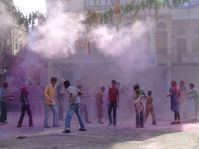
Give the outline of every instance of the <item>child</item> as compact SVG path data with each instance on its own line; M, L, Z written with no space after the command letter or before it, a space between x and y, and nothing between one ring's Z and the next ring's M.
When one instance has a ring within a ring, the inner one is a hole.
M139 88L141 87L137 84L135 85L134 86L135 95L134 98L134 105L136 116L136 128L143 128L144 126L144 108L143 99L145 96L145 94L143 90Z
M145 123L147 119L149 115L150 113L152 117L152 125L156 125L156 120L154 111L153 106L153 102L152 91L148 91L147 94L146 103L145 112L145 116L144 121Z
M27 111L29 118L29 127L32 127L33 125L32 114L29 103L28 99L28 95L29 93L26 88L22 88L21 91L20 102L22 103L21 110L21 115L19 120L18 123L17 127L22 127L23 120L25 113L25 111Z
M101 87L100 91L99 91L95 97L96 97L96 101L98 116L98 123L102 124L104 123L100 120L103 118L103 99L105 88L106 87Z

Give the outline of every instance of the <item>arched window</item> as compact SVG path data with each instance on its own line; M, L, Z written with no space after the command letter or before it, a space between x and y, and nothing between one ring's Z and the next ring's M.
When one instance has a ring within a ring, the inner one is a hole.
M199 28L196 28L192 29L192 35L191 33L192 37L191 40L192 48L192 52L199 52Z
M168 41L167 43L168 39L168 33L166 25L167 24L163 21L161 21L157 23L156 28L156 37L155 35L156 41L156 48L158 52L162 53L166 53L167 51L168 46L167 45Z

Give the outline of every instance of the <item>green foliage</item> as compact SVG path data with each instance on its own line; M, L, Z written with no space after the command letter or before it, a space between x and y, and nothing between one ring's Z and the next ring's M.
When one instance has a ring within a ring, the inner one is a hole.
M136 15L147 9L148 10L155 10L156 17L158 14L159 9L166 7L169 8L175 7L185 3L189 1L190 0L141 0L143 1L136 2L132 1L131 3L121 6L120 5L121 11L121 15L125 15L134 14ZM100 13L95 12L97 17L98 14L99 15L101 22L108 22L114 15L114 8L112 8L108 10ZM87 18L91 18L90 14L88 12L87 17ZM95 19L90 19L93 20Z
M23 16L25 15L16 7L12 4L5 1L3 1L6 7L6 9L8 13L11 17L16 20L17 25L24 25L26 27L27 31L30 26L34 26L35 25L35 21L37 18L37 13L35 12L30 13L28 17L27 16Z

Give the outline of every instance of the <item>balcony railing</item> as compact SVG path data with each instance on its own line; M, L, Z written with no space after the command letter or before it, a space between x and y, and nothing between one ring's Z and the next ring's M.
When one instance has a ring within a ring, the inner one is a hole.
M112 8L116 3L120 3L118 4L122 5L126 4L130 1L128 0L85 0L85 9L94 10L104 10Z

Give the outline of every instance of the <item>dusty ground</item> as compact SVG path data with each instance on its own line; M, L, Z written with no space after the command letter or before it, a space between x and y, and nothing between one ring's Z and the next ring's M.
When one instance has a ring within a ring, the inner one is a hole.
M171 125L164 121L159 121L159 124L155 126L148 124L142 129L138 129L134 128L134 124L130 122L123 122L119 123L117 127L111 127L106 124L100 125L94 123L87 125L88 131L84 132L79 132L77 122L73 122L72 134L62 134L63 126L59 128L53 128L45 129L41 127L42 123L38 123L38 125L31 129L26 126L22 128L16 128L14 123L9 123L4 126L0 126L0 149L199 149L199 123L190 123L179 125ZM16 136L23 136L28 137L23 139L17 139ZM27 123L24 124L27 125Z

